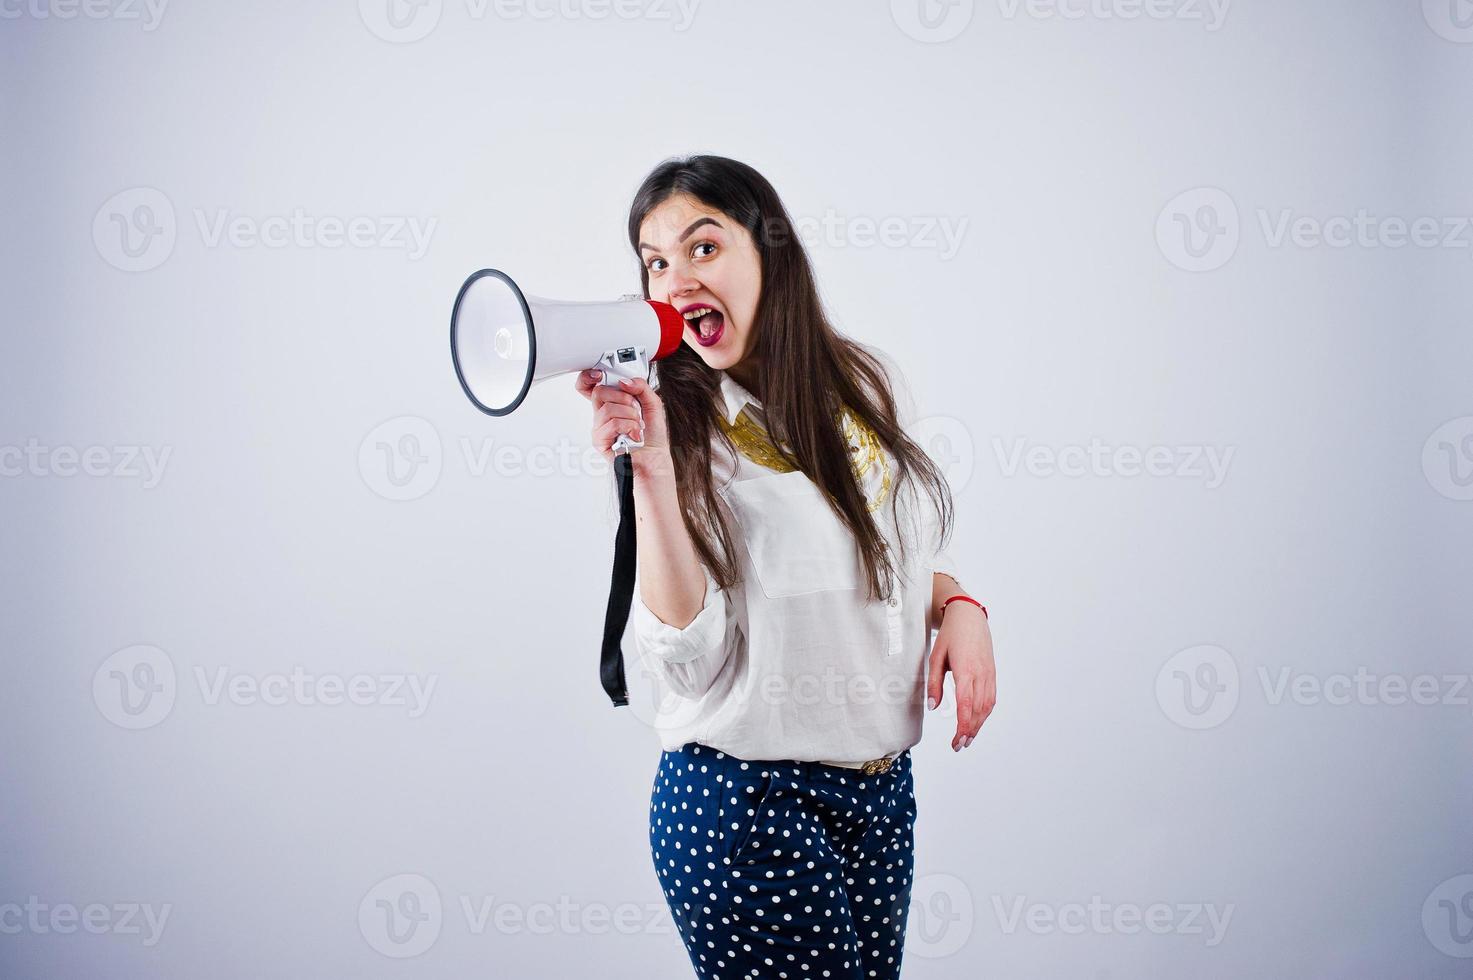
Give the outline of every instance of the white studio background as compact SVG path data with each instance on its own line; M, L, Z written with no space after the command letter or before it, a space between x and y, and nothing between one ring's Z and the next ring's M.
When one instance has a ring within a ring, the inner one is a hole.
M271 2L0 0L4 332L0 348L0 644L0 973L7 977L687 977L690 969L650 864L646 819L659 746L629 637L633 707L611 708L596 673L615 522L608 470L588 462L590 410L565 377L538 387L512 418L481 417L458 389L448 354L448 311L466 274L496 265L540 296L604 300L639 288L623 222L638 180L665 156L708 151L750 162L771 179L806 230L824 296L843 331L889 350L907 371L958 499L954 553L993 615L1001 697L972 751L950 752L950 697L917 747L917 870L906 977L1464 977L1473 951L1473 707L1469 707L1473 462L1472 314L1473 12L1465 0L556 0Z

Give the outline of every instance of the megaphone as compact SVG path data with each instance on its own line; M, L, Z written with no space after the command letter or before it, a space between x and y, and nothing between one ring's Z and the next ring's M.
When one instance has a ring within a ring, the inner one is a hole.
M594 368L604 371L601 383L613 386L622 378L648 378L650 363L676 351L682 339L684 322L678 311L668 304L629 296L613 302L576 302L551 300L526 295L509 275L496 269L479 269L459 288L451 319L451 348L456 374L465 393L478 410L493 416L504 416L518 408L533 385L558 375ZM612 447L617 454L644 445L622 434Z
M623 377L648 379L650 363L679 349L685 321L671 305L630 296L611 302L578 302L556 301L525 295L512 278L499 270L483 269L469 276L458 292L451 317L451 350L457 377L466 395L479 410L491 416L505 416L521 405L532 385L555 376L591 368L604 371L600 383L613 386ZM600 683L616 707L628 704L620 642L632 602L637 553L631 449L645 444L621 433L612 446L621 520L615 537L614 564L600 656Z

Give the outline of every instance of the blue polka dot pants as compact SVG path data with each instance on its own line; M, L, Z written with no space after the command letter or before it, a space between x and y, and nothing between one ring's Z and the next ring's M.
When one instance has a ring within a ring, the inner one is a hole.
M746 761L693 742L662 754L652 791L649 831L654 868L698 978L705 980L768 980L774 978L857 980L899 977L912 882L913 830L916 813L910 752L903 752L882 775L864 776L857 770L799 761Z

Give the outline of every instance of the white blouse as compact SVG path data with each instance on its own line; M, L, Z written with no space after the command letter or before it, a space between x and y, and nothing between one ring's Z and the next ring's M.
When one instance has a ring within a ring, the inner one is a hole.
M723 592L705 567L706 591L702 611L682 630L662 622L645 605L636 580L631 619L641 660L655 679L659 697L654 722L665 750L695 741L743 759L815 761L850 767L904 750L920 742L924 710L926 664L933 638L926 624L934 571L956 576L954 563L941 548L933 504L912 486L902 495L900 528L908 543L904 566L900 566L891 510L898 494L894 458L884 452L886 466L870 465L861 480L876 521L902 576L890 600L869 601L855 538L831 510L821 490L801 471L778 473L727 449L719 436L713 440L713 483L740 553L741 582ZM730 376L720 371L725 417L733 424L744 408L755 422L764 424L760 402ZM914 439L915 402L898 368L882 351L866 345L883 362L891 381L901 427Z

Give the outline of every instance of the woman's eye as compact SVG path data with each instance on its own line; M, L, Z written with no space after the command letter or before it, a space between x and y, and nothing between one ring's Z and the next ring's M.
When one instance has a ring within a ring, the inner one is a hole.
M703 248L710 248L714 252L716 247L714 243L707 241L709 242L702 242L695 246L692 253L694 253ZM708 255L712 253L708 252L703 255Z
M653 271L661 271L657 267L657 263L663 263L664 259L656 257L649 262L647 268Z

